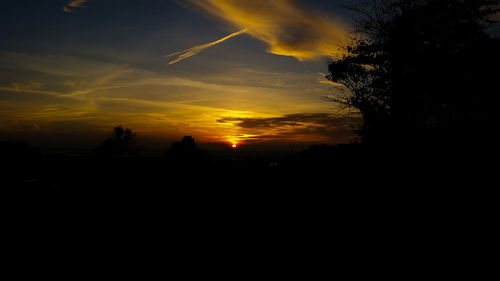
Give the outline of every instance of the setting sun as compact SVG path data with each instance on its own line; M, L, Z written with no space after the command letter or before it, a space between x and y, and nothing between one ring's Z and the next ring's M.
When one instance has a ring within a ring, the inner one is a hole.
M0 0L0 159L6 168L0 169L0 189L22 204L21 220L26 208L63 210L93 206L103 223L110 217L101 211L118 210L125 214L143 212L135 216L155 221L176 210L176 223L208 210L232 219L238 211L286 214L320 209L349 208L343 221L350 222L380 204L399 211L397 220L424 203L436 223L443 215L432 209L460 211L454 203L481 211L491 196L481 187L495 177L494 166L483 160L499 149L492 128L498 126L497 82L500 72L500 0L123 0L117 1L75 0ZM447 188L461 182L468 183L465 188ZM383 192L372 192L379 183L384 184ZM424 184L436 184L438 188L418 188ZM325 188L315 186L326 180ZM445 195L454 200L440 200ZM482 234L471 225L470 230Z

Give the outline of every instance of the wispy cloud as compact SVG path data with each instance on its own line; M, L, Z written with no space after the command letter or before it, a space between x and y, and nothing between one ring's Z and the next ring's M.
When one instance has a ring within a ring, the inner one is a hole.
M111 81L115 79L122 74L120 73L122 72L117 72L119 73L115 73L108 75L107 75L101 78L97 79L96 83L99 84L104 84Z
M87 7L83 5L89 1L87 0L71 0L73 1L69 1L67 5L63 6L63 11L66 12L73 12L73 9L76 8L82 8Z
M41 90L37 89L29 88L21 88L17 87L14 85L13 85L10 87L0 86L0 91L14 92L27 93L34 94L38 94L50 96L59 97L61 96L61 94L57 92Z
M16 79L7 76L0 80L0 93L2 97L0 115L0 133L38 124L46 134L74 129L88 134L91 130L127 123L130 127L139 129L141 135L169 139L177 139L183 135L195 135L199 141L212 142L226 141L231 142L261 142L282 140L287 141L308 141L329 142L333 138L341 141L352 129L327 124L327 118L322 115L292 115L297 112L329 112L334 105L320 100L325 90L316 81L318 73L271 72L265 68L255 69L239 66L225 69L221 72L215 71L200 75L196 72L183 75L171 67L167 73L121 64L64 55L29 54L1 51L0 56L0 66L8 70L14 70L19 73Z
M207 48L214 46L223 42L231 38L239 35L244 33L248 30L247 29L243 29L241 30L233 33L218 40L208 43L200 45L181 51L172 53L163 57L167 58L176 56L178 57L168 63L170 65L195 55Z
M0 91L12 92L23 93L37 94L57 97L61 95L60 94L56 92L52 91L41 90L41 89L44 84L39 82L31 81L23 83L12 83L8 86L0 86Z
M256 0L252 1L242 0L187 0L193 5L231 25L244 30L251 36L268 44L268 52L277 55L291 56L301 61L319 59L326 56L337 57L345 53L345 47L349 41L347 25L338 20L330 18L319 12L299 4L293 0Z
M18 91L29 89L40 89L43 85L43 83L32 81L30 81L26 83L12 83L10 86Z
M239 127L251 129L262 128L273 128L287 126L295 126L316 125L334 127L342 126L346 124L346 117L328 113L299 113L295 114L290 114L278 117L258 118L225 117L216 121L220 123L236 122Z
M227 124L233 124L241 129L240 134L250 136L246 138L240 138L240 140L248 142L268 141L272 139L280 139L299 140L302 138L309 140L315 139L318 140L335 140L339 142L346 142L355 138L354 129L360 125L360 115L353 115L350 117L337 115L328 113L299 113L297 114L290 114L278 117L258 118L225 117L217 120L218 123Z

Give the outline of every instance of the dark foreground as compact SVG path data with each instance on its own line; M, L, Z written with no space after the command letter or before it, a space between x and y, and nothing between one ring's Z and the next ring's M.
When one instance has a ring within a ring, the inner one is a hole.
M486 152L455 149L445 150L368 148L361 145L342 145L338 146L315 146L295 154L264 156L236 151L223 154L208 154L201 158L178 154L176 159L165 159L161 157L116 157L102 158L91 156L46 155L25 149L14 153L13 148L3 153L2 192L8 196L34 199L41 204L86 201L100 201L104 204L120 204L131 199L137 204L151 200L159 204L180 204L184 201L205 205L275 202L291 203L297 200L304 204L317 205L313 202L323 202L329 205L336 200L342 199L337 204L348 204L350 199L376 205L378 200L382 202L389 200L396 204L411 200L450 201L454 197L468 197L494 188L489 179L495 167L488 162Z
M227 157L201 163L173 163L161 158L110 158L28 155L4 160L2 191L3 233L13 266L23 266L16 261L34 258L36 264L53 261L47 255L56 254L58 263L50 267L42 266L38 272L62 273L61 266L80 276L93 275L98 268L110 270L116 268L118 274L143 278L152 272L146 268L168 268L169 274L175 272L192 277L217 275L227 279L236 276L256 277L265 274L291 275L305 279L319 279L333 268L360 276L383 276L389 278L435 276L437 270L448 276L481 276L492 262L482 251L492 247L498 205L494 192L497 187L484 176L491 173L479 158L466 160L465 154L444 153L438 156L420 151L409 154L384 153L355 146L333 147L320 146L278 159ZM89 261L95 266L85 266Z

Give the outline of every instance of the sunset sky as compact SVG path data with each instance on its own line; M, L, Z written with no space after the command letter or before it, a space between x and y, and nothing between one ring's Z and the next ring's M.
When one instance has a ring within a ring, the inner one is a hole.
M342 55L342 47L349 43L350 14L339 6L353 1L243 0L239 1L211 0L17 0L2 2L0 36L0 139L23 140L40 145L94 145L103 139L113 127L120 124L133 129L144 144L162 144L181 139L185 135L192 135L198 143L257 144L284 144L345 143L356 138L354 125L359 121L357 114L326 100L325 96L338 94L342 87L328 83L324 77L327 70L326 58Z

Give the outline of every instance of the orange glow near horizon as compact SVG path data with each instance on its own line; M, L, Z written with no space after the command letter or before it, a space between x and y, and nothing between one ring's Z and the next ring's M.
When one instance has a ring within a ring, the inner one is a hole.
M167 1L189 9L166 9L174 14L167 16L157 10L167 8L162 4L141 6L133 32L129 28L120 12L133 13L134 5L127 5L112 15L105 12L116 7L112 5L94 6L87 0L65 0L63 6L57 6L55 12L69 13L57 18L60 35L45 42L52 52L0 49L0 64L9 75L0 77L0 138L26 141L36 146L52 148L60 144L93 148L106 139L115 126L122 125L137 134L140 146L162 147L180 140L185 136L192 136L197 143L218 149L265 149L283 146L286 151L290 144L347 143L358 139L351 127L351 117L345 109L325 99L325 94L335 96L342 93L343 86L326 80L324 57L339 54L337 43L347 41L345 24L295 0L256 1L226 0L201 0ZM16 25L20 24L28 30L46 29L54 26L52 17L43 17L43 22L34 24L28 17L18 17L19 21L7 26L7 31L17 35ZM39 38L19 35L13 43L20 46L26 43L36 46ZM149 27L150 22L160 22L158 30L176 31L157 39L157 30ZM99 25L110 21L109 15L118 23L94 36ZM54 5L36 0L36 4L18 10L30 9L36 14L38 9ZM81 36L66 35L66 24L76 24ZM141 40L141 48L134 51L122 43L130 40ZM201 26L213 20L217 20L200 33L196 26ZM191 24L179 24L180 18ZM208 16L201 20L199 13ZM104 35L108 40L97 40ZM82 42L89 42L83 49ZM303 64L297 61L310 61Z

